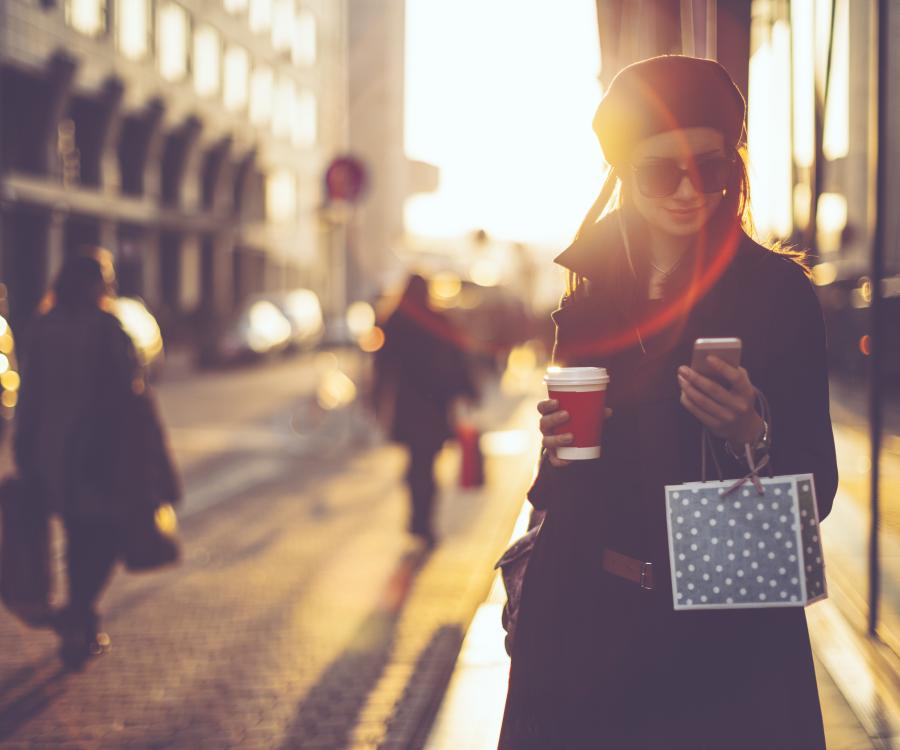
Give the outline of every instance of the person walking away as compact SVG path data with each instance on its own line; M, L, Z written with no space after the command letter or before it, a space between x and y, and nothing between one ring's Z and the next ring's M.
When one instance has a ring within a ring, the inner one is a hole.
M500 741L501 750L581 750L588 748L695 750L824 750L824 733L804 610L799 607L674 611L663 488L702 479L701 430L706 429L725 476L741 477L766 458L775 475L813 473L820 520L828 514L836 492L837 472L829 406L824 322L814 288L798 255L764 247L751 238L747 171L743 160L745 101L725 69L714 61L674 55L640 61L618 72L600 104L593 124L611 172L571 246L556 259L569 271L569 287L556 313L555 364L606 368L610 378L606 399L611 411L601 438L602 455L594 460L562 461L556 451L573 440L563 427L570 418L553 399L539 403L544 454L528 499L546 514L525 573L511 657L509 688ZM689 367L694 341L700 338L738 337L743 343L741 367L711 357L715 380ZM754 408L757 389L768 399L771 425Z
M430 546L436 542L433 523L435 493L434 464L443 443L452 434L451 413L456 399L476 399L477 392L467 364L462 336L450 320L429 305L427 280L418 275L412 275L397 308L384 325L385 344L376 354L374 391L376 410L387 425L391 439L404 445L410 454L405 480L409 489L410 503L409 531Z
M154 498L174 502L180 498L180 486L158 423L149 432L145 425L129 424L130 398L149 398L134 345L116 317L108 311L115 279L108 251L93 247L66 259L51 290L26 333L20 398L16 416L14 454L19 474L25 480L32 501L40 503L45 513L61 516L65 531L68 586L68 604L54 616L54 625L61 638L60 656L66 665L75 669L91 656L101 654L110 640L101 630L96 606L122 550L123 530L136 511L136 500L150 501ZM145 439L155 432L157 439Z

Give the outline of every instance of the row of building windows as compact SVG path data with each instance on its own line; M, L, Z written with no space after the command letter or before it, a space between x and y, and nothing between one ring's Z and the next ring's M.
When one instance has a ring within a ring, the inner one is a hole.
M171 82L180 82L192 76L194 89L201 98L220 97L229 112L247 112L250 122L257 126L271 125L274 135L290 139L296 147L311 146L316 140L317 109L315 96L309 91L298 90L293 80L285 76L276 79L273 69L264 63L251 66L250 56L243 46L223 42L220 31L206 23L193 24L188 11L176 2L164 2L156 9L154 25L152 0L116 0L114 19L116 47L123 56L140 62L149 56L154 36L157 68L162 78ZM273 49L288 53L295 64L312 65L316 58L316 25L312 13L296 9L295 0L223 0L229 13L247 13L251 29L260 32L271 26ZM86 35L97 36L107 31L109 8L106 0L66 0L66 20L69 25Z
M297 7L296 0L224 0L224 7L230 14L246 14L249 27L255 33L271 32L272 47L276 52L287 54L295 65L313 65L317 55L316 22L312 13ZM117 0L115 11L115 32L117 47L124 56L134 60L143 60L150 52L153 29L152 0ZM67 22L80 32L90 36L100 36L109 30L110 0L67 0L65 10ZM160 32L164 32L162 15L167 11L162 7L157 22ZM173 37L171 44L177 44L179 40Z

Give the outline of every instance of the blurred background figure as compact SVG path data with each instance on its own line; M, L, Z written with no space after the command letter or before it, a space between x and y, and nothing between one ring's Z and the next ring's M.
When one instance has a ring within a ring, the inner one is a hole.
M430 306L427 281L421 276L412 274L398 306L384 325L385 343L376 355L374 394L376 412L392 438L409 449L409 463L405 478L410 492L410 532L430 546L436 541L433 525L433 510L435 493L434 462L445 440L452 435L451 414L456 399L476 399L476 388L467 364L462 335L445 316Z
M56 614L52 621L61 638L60 656L68 667L79 667L88 657L102 653L110 639L100 629L96 605L120 554L128 517L138 516L137 500L178 499L178 482L157 423L149 432L135 422L134 397L146 395L138 350L113 313L115 277L110 254L99 248L89 248L66 259L51 290L46 296L27 331L13 451L19 472L26 485L30 503L39 503L45 514L61 516L66 534L66 557L69 595L67 606ZM150 432L152 443L141 439Z

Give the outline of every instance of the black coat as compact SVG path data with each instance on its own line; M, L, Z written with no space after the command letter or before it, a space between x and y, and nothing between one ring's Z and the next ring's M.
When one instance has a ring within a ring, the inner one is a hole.
M604 366L611 374L607 403L615 412L604 428L602 458L557 469L544 461L528 498L547 514L525 578L500 748L644 748L810 750L824 747L824 735L804 612L801 608L673 611L665 516L664 485L700 480L700 423L680 405L676 367L688 363L696 337L738 336L743 340L742 364L771 405L771 458L775 474L814 473L820 517L829 513L838 482L829 410L825 334L821 311L811 283L797 262L759 246L741 232L722 251L708 291L654 334L648 321L626 312L614 287L604 287L604 264L625 253L614 217L607 217L559 257L558 262L590 280L556 310L558 364ZM604 546L654 564L656 589L648 591L600 569L600 554ZM713 440L726 477L743 476L747 468L726 456L721 441ZM634 331L639 322L645 355Z
M14 447L19 473L28 478L47 512L65 515L119 518L140 505L155 507L161 502L177 502L181 496L180 480L171 457L152 393L144 382L135 346L115 316L98 308L74 309L55 308L34 320L26 338Z
M393 440L405 444L436 450L452 433L449 409L455 398L462 397L476 398L477 393L466 359L462 335L443 314L405 299L384 325L385 344L376 354L374 396L377 410Z

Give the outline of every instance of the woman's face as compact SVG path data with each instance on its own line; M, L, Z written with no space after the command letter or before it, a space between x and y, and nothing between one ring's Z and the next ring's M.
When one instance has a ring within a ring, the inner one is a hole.
M625 179L629 181L628 194L637 210L654 230L676 237L696 236L722 201L722 189L707 193L697 189L687 174L683 174L670 195L656 195L665 190L666 172L671 176L673 165L692 173L701 165L702 173L715 172L725 155L723 137L719 131L703 126L664 132L642 140L635 146Z

